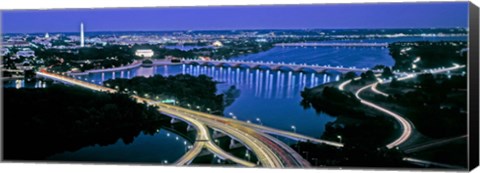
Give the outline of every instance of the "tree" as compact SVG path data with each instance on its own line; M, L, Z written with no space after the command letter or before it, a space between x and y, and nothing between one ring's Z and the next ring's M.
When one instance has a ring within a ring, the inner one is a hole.
M394 88L399 86L399 80L398 82L397 78L393 78L390 84L390 87Z
M376 65L371 69L376 70L380 70L385 68L387 66L383 65Z
M366 81L375 80L376 78L374 73L372 72L374 71L369 70L366 72L361 74L361 76L362 80Z
M436 83L434 76L430 73L426 73L428 74L422 74L418 75L417 79L420 85L423 89L430 89L435 88L433 87L437 84Z
M356 77L357 77L356 73L351 71L349 72L344 75L344 79L349 80L351 80L355 78Z
M384 69L383 67L382 78L388 78L393 77L393 74L390 68L389 67L385 67Z

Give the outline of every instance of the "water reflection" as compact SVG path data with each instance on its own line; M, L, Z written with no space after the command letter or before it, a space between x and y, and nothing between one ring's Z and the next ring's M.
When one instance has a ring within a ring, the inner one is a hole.
M235 85L241 88L245 88L254 91L256 97L271 99L292 98L306 87L313 87L325 82L336 81L340 80L340 74L335 74L331 75L316 73L281 71L266 69L256 69L232 67L218 67L210 66L188 65L183 64L181 67L181 74L190 74L196 76L204 74L211 77L216 81L229 85ZM164 70L170 69L167 67L163 67ZM169 68L175 68L174 66Z
M18 89L23 88L46 88L47 86L47 82L43 80L27 81L22 79L19 79L15 80L9 80L3 81L3 87L6 88L14 88Z
M330 74L302 72L284 71L265 69L255 69L235 67L217 67L211 66L189 65L182 65L166 66L142 67L135 69L125 71L107 72L95 74L91 74L87 76L77 76L77 78L92 82L97 81L102 82L109 79L124 78L128 78L129 79L135 76L149 77L156 74L160 74L165 76L179 74L190 74L195 76L202 75L206 75L223 84L230 85L228 86L235 85L240 88L244 89L253 90L255 97L271 99L293 98L297 94L306 87L313 87L326 82L337 81L340 79L340 74Z
M103 162L125 162L148 163L158 163L167 164L175 162L177 160L191 147L192 143L180 135L177 134L165 129L159 129L156 134L150 135L143 133L136 137L132 143L126 144L120 139L114 144L106 146L101 146L97 145L93 146L85 147L77 151L71 152L65 152L48 157L47 160L60 161L70 161Z
M234 84L241 92L240 96L229 106L224 110L223 114L228 115L229 111L233 113L242 121L259 119L268 126L284 130L291 130L290 125L300 125L296 132L306 135L318 137L323 133L325 124L336 119L323 113L318 114L312 109L305 110L300 104L301 99L300 92L306 87L313 87L321 84L327 82L339 80L339 73L333 73L329 74L321 73L283 71L264 69L255 69L236 67L223 66L219 67L211 66L187 65L183 65L159 66L146 68L144 67L123 71L124 74L128 74L123 78L131 78L137 76L151 76L156 74L165 75L188 74L196 76L204 74L211 77L220 83L217 86L219 94L227 90ZM88 80L103 81L114 78L120 78L122 72L118 72L96 73L77 77Z

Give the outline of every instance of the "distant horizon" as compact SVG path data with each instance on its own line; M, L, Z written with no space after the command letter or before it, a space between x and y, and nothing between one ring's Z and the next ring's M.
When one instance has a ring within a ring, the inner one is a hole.
M468 29L468 27L432 27L428 28L321 28L295 29L291 28L287 29L216 29L200 30L202 29L196 30L128 30L106 31L108 30L100 31L91 31L85 30L84 33L98 33L119 32L190 32L198 32L221 31L292 31L305 30L303 31L310 30L411 30L409 29L416 30L420 30L424 29L433 30L439 29L437 30L444 29ZM17 32L17 33L13 32L9 33L2 32L2 34L34 34L57 33L79 33L79 31L71 31L63 32L55 31L53 32L26 32L21 33ZM86 26L85 22L83 26Z
M30 33L79 32L80 21L84 23L86 32L160 31L217 30L277 30L308 29L320 28L327 29L376 29L445 28L468 27L468 2L421 2L419 3L393 3L339 4L285 5L229 6L172 7L146 8L69 9L35 10L24 10L2 11L2 33Z

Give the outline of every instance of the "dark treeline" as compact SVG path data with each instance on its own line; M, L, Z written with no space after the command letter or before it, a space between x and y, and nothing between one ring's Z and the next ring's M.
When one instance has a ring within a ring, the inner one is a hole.
M86 146L97 144L102 146L112 144L121 139L128 144L142 131L147 134L154 134L164 121L168 122L168 118L162 115L154 108L136 102L125 94L110 94L91 91L82 88L54 85L45 89L4 89L4 159L11 160L40 160L57 153L68 151L74 151Z
M44 59L45 66L52 66L52 70L59 71L68 71L73 69L71 68L77 68L82 71L98 68L107 68L116 67L127 64L132 63L135 58L131 50L126 46L121 46L114 45L110 46L104 46L100 48L96 47L91 47L81 48L77 50L73 51L69 51L53 49L49 49L39 48L34 50L38 58ZM89 60L90 62L85 61Z
M113 88L117 88L121 91L133 94L137 94L143 97L151 98L157 100L174 99L182 106L186 106L190 103L190 108L205 111L209 108L211 113L222 113L225 107L233 103L234 99L239 96L240 91L233 86L228 90L221 94L217 94L216 82L206 75L200 75L197 77L187 74L180 74L178 75L165 77L160 75L156 75L148 78L144 77L135 77L131 79L116 79L105 81L103 85Z
M305 88L301 93L302 98L301 104L304 108L308 108L313 107L319 113L324 112L330 115L335 116L345 115L352 116L363 116L364 112L360 108L361 104L359 100L355 98L354 94L346 91L341 91L335 87L325 86L320 87L322 88L313 88L315 89ZM320 92L314 94L312 90L320 90Z
M407 115L409 119L413 122L418 130L424 134L431 137L450 137L462 135L467 133L467 112L466 114L467 106L467 80L466 76L458 75L453 75L449 79L447 75L420 74L414 81L396 81L389 84L390 90L395 91L395 90L400 91L405 90L408 92L396 92L387 99L397 104L408 108L409 112Z
M389 118L380 114L373 114L371 110L360 103L360 101L353 95L355 94L345 91L341 91L335 87L323 86L319 88L310 89L306 88L302 93L303 99L301 103L305 108L313 107L318 112L323 112L338 118L335 122L326 124L325 131L322 137L324 139L337 140L338 135L342 136L344 144L354 147L371 147L375 148L385 143L386 139L391 138L391 136L394 131L395 123ZM313 93L312 91L317 89L321 90L317 93Z
M393 69L398 70L404 71L408 70L412 70L412 64L417 57L421 57L419 61L414 64L418 67L416 69L432 68L436 68L444 66L447 67L454 65L452 63L462 64L466 64L467 60L467 52L466 50L467 46L467 42L452 41L450 42L442 41L440 42L397 42L389 44L390 54L394 58L395 62Z
M395 133L396 125L394 121L386 116L375 114L370 110L361 104L354 94L346 91L341 91L335 87L326 86L323 86L312 89L306 88L302 93L303 99L301 104L306 108L312 107L318 112L324 112L337 118L334 122L330 122L325 125L325 131L320 138L335 141L341 141L345 146L341 149L321 145L317 145L306 143L301 144L302 151L306 151L310 153L310 162L314 164L332 166L371 166L394 167L402 167L401 156L401 152L394 150L389 150L384 148L388 141L391 141ZM316 162L311 158L317 158ZM317 89L316 93L312 92Z

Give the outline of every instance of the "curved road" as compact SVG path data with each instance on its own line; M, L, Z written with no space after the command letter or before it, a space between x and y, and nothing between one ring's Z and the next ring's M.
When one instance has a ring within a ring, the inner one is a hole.
M191 125L197 130L197 134L196 141L192 148L174 164L179 165L183 165L188 164L201 152L204 147L213 153L224 159L228 159L243 166L252 167L257 166L254 164L238 158L223 150L214 144L207 127L203 124L189 116L183 113L169 109L159 109L162 113L174 117L172 118L177 118L181 119ZM140 101L146 101L136 96L132 96Z
M369 88L375 93L388 97L388 94L382 92L377 90L376 87L380 82L376 82L365 86L357 90L355 93L356 98L360 100L362 104L364 104L377 110L385 113L393 117L401 126L403 130L401 135L396 139L392 142L386 145L387 148L393 148L398 146L408 140L411 135L413 130L413 126L410 121L395 113L389 110L375 104L371 102L365 100L360 97L360 93ZM396 79L399 81L410 79L415 77L420 74L429 73L433 74L442 73L466 67L464 65L457 65L447 68L443 68L431 70L425 70L422 72L412 73L408 74L403 77ZM345 86L351 83L352 80L347 80L349 81L342 82L338 87L340 90L344 90ZM361 78L358 77L353 80L359 80ZM390 83L388 82L382 82L385 83Z
M221 149L213 143L206 126L219 129L229 135L241 142L254 152L263 167L310 167L309 163L301 157L295 151L287 149L287 146L282 142L274 140L268 137L257 129L261 127L257 125L253 128L243 125L246 123L235 120L195 111L188 109L166 104L156 102L156 101L136 96L132 96L139 102L145 102L149 104L158 106L161 112L188 122L197 129L198 140L190 151L177 162L177 164L183 164L188 163L200 153L203 147L223 158L228 159L245 166L257 166L254 164L243 160L229 154ZM104 91L114 93L116 90L63 76L56 74L49 73L42 71L37 73L38 75L77 85L97 91ZM269 131L278 131L279 134L289 134L282 131L270 128ZM332 144L339 146L343 146L342 144L330 143L324 141L320 141L321 143ZM298 138L302 138L306 136L294 134ZM309 138L305 140L311 140L315 138Z

